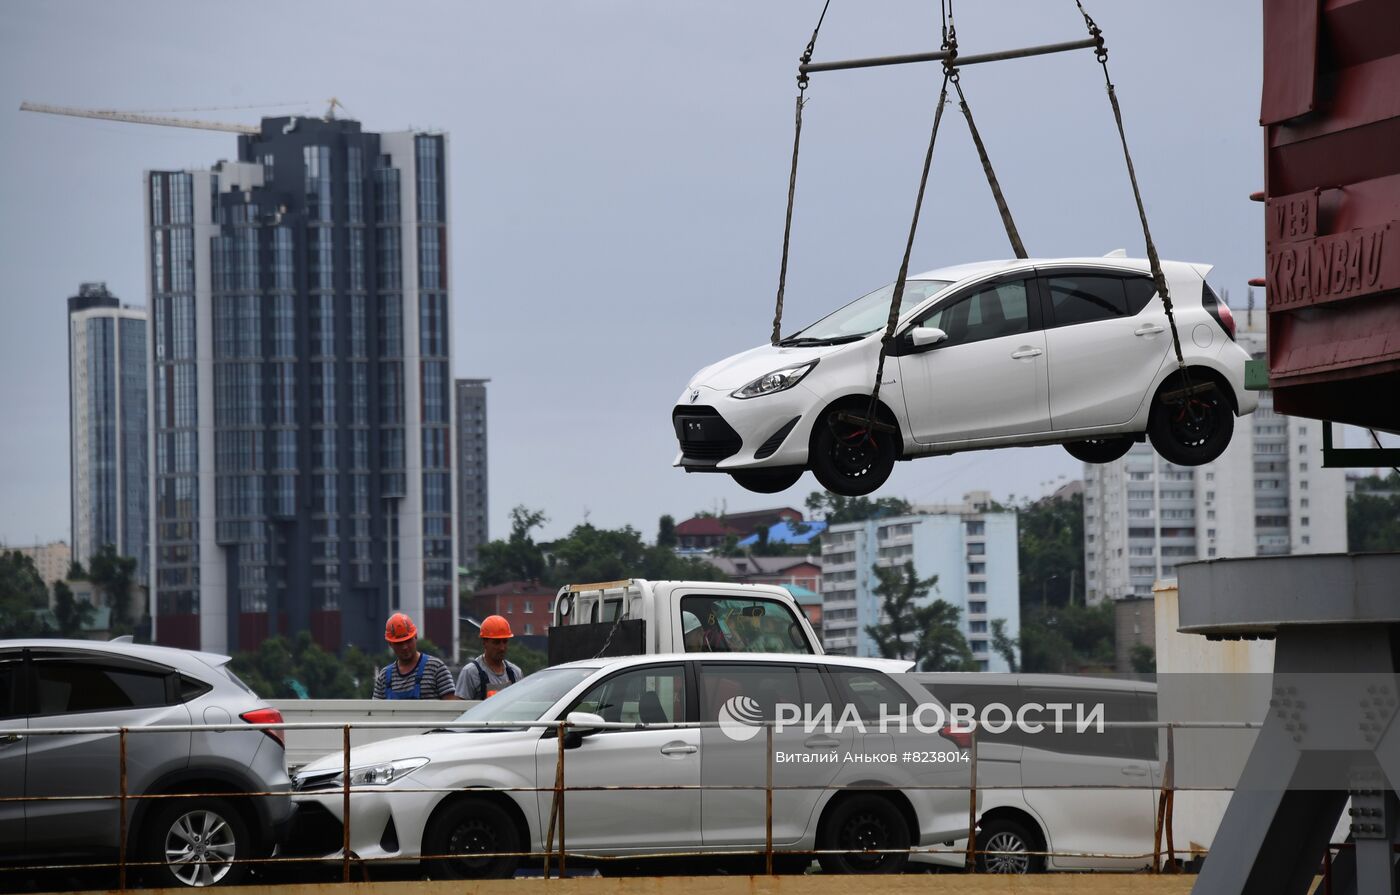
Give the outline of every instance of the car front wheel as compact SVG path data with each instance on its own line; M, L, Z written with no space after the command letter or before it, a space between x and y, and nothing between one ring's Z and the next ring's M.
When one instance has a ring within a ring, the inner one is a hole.
M1133 439L1128 436L1119 438L1091 439L1065 443L1063 446L1072 457L1083 462L1097 464L1109 463L1126 455L1133 445Z
M245 862L252 854L251 836L244 820L228 801L214 798L170 800L154 810L146 826L144 849L147 859L157 865L152 869L153 885L160 887L200 887L237 884L245 878L250 866Z
M738 470L730 474L736 483L747 490L758 493L776 493L786 490L797 483L805 469L799 467L780 467L771 469Z
M474 798L458 801L433 820L424 838L424 854L435 856L429 859L429 871L433 879L499 879L512 877L520 862L519 855L503 854L522 851L520 835L513 818L500 806L487 800Z
M898 432L875 428L854 419L865 413L862 408L844 413L840 410L829 411L816 425L812 440L810 466L819 483L829 491L844 496L863 496L874 492L888 479L897 457Z
M1210 389L1167 402L1160 397L1155 399L1149 423L1148 433L1155 450L1166 460L1179 466L1197 466L1214 461L1224 452L1231 439L1234 421L1234 413L1229 401L1216 384L1209 383Z
M823 823L819 849L841 853L819 855L818 859L824 871L831 873L897 873L903 870L908 861L911 838L907 823L897 807L888 799L873 794L858 794L839 802Z

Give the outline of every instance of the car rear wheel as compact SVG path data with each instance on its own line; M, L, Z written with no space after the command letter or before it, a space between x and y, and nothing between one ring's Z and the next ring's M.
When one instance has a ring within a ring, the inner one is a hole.
M981 823L977 838L977 858L978 872L987 873L1018 874L1037 873L1044 871L1045 863L1044 856L1029 854L1036 851L1041 851L1039 839L1022 824L1014 820L1002 818L995 818Z
M1091 439L1065 443L1063 446L1072 457L1083 462L1097 464L1109 463L1126 455L1133 445L1133 439L1129 437Z
M429 860L429 869L432 879L496 879L512 877L520 862L519 856L498 854L522 851L520 834L513 818L500 806L484 799L471 798L454 803L433 820L424 838L424 853L439 856Z
M246 877L250 866L243 862L252 856L252 840L246 823L229 802L214 798L169 800L154 810L147 823L143 850L147 860L156 863L151 872L152 884L158 887L199 887L237 884Z
M818 858L823 870L829 873L898 873L906 867L911 839L907 823L897 807L888 799L873 794L857 794L838 803L823 822L819 849L843 852L838 854L822 854Z
M1210 389L1170 401L1163 400L1160 395L1154 401L1148 432L1154 449L1166 460L1179 466L1196 466L1211 462L1222 454L1230 442L1233 430L1234 414L1229 400L1215 383L1205 383ZM1170 383L1165 389L1168 394L1174 389Z
M736 483L747 490L759 493L776 493L786 490L796 484L805 470L800 467L781 467L770 469L761 469L734 471L731 475Z
M839 409L830 410L816 425L812 440L810 466L819 483L829 491L844 496L861 496L871 494L888 479L897 457L897 432L871 428L868 424L843 417L860 417L865 411L861 409L844 412Z

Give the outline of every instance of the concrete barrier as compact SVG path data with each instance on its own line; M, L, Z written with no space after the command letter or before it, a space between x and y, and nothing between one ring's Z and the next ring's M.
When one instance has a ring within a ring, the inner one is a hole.
M423 730L451 721L478 701L443 700L280 699L270 701L288 723L308 722L336 724L339 728L315 729L290 729L285 732L288 767L294 769L331 752L341 752L343 745L343 725L371 721L424 722ZM351 729L351 745L360 745L406 735L414 735L417 731L406 729Z

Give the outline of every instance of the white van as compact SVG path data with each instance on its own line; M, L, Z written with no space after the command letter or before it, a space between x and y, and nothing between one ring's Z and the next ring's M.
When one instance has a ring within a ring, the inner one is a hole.
M823 654L820 642L792 594L782 586L692 581L650 581L643 579L627 579L608 582L566 585L557 593L549 637L549 664L594 657L689 652L742 652Z
M1158 793L1163 779L1156 728L1105 728L1104 733L1075 733L1073 726L1062 732L1027 733L1014 725L1001 734L980 730L976 736L980 805L978 849L1012 854L978 856L980 872L1026 873L1047 870L1140 870L1151 865ZM1014 714L1025 703L1103 705L1104 721L1148 722L1157 720L1157 684L1133 680L1063 675L937 672L908 675L944 706L956 703L982 707L999 702ZM938 862L962 866L961 856L938 856ZM1080 853L1045 858L1029 852Z

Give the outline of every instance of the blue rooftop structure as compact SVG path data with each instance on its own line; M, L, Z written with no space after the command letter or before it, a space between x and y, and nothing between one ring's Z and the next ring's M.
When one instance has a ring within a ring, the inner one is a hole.
M768 542L798 545L807 545L822 534L828 524L824 521L792 522L785 520L772 525L768 530ZM755 546L758 542L758 534L753 534L737 542L737 546L742 547Z

